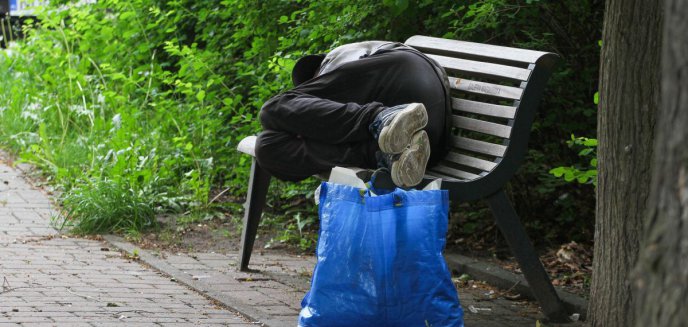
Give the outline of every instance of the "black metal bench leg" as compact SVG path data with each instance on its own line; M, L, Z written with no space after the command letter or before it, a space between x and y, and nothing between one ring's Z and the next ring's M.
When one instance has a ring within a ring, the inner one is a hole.
M568 321L568 315L563 304L560 300L529 239L522 225L518 216L508 200L508 199L503 189L487 198L490 207L495 217L496 222L518 262L530 286L535 297L539 302L546 316L553 321L558 322Z
M266 196L270 181L271 176L268 172L261 168L253 157L247 195L247 199L245 205L245 213L243 223L244 223L241 244L241 258L239 268L242 271L248 271L248 267L258 227L266 200Z

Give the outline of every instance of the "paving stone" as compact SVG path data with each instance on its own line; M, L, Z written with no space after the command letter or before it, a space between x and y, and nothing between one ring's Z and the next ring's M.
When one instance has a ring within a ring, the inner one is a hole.
M219 308L205 297L159 273L134 261L123 258L117 251L100 251L109 244L98 241L59 236L58 231L51 227L50 218L54 212L50 199L27 183L13 169L0 164L0 180L9 180L9 187L0 188L0 243L3 249L0 253L0 279L10 284L0 291L0 326L10 325L15 326L27 324L33 326L83 326L106 325L146 326L163 324L202 325L217 325L250 326L249 321L234 312ZM191 258L179 256L179 263L196 262ZM203 256L209 260L217 256Z
M274 306L264 305L257 308L257 309L269 315L284 316L289 316L288 318L292 319L295 321L298 316L300 309L296 309L280 305Z

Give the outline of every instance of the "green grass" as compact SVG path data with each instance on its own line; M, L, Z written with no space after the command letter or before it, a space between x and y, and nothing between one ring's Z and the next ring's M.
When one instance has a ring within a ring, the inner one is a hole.
M64 197L64 205L69 208L65 213L62 226L72 227L72 231L76 233L104 233L112 231L135 233L156 226L154 203L150 195L142 191L136 191L128 186L113 181L101 180L88 187L81 187L73 189Z

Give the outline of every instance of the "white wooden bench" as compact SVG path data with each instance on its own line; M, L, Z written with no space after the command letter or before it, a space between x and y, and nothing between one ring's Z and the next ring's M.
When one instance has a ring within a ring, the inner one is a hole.
M525 155L532 122L546 83L559 56L551 53L415 35L405 42L437 61L447 72L451 86L453 114L453 130L450 141L453 148L440 164L428 169L425 183L435 178L442 178L442 188L450 191L450 198L454 201L470 201L482 199L487 201L493 213L497 224L509 245L544 312L551 319L560 321L566 319L566 312L554 288L504 191L504 187L518 169ZM243 229L240 269L247 270L270 179L270 175L257 164L254 157L251 170ZM249 136L241 141L238 147L239 151L254 156L255 136Z

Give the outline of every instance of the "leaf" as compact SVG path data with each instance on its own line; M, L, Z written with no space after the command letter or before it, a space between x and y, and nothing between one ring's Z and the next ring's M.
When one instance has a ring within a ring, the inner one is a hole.
M117 80L126 79L126 76L124 74L117 72L112 74L111 77L113 80Z
M576 177L573 170L569 170L565 172L564 177L565 181L569 182L573 181Z
M132 11L128 11L123 13L118 17L122 20L125 20L136 15L136 13Z
M196 98L197 98L199 102L203 102L205 98L206 94L204 90L201 90L197 93Z
M304 227L309 223L307 219L303 220L302 221L300 213L297 213L295 216L297 223L297 227L299 231L299 233L301 233Z
M553 169L552 169L548 172L551 174L555 176L556 177L562 177L565 172L566 172L567 168L565 167L558 167Z
M578 155L581 156L585 156L590 154L593 150L594 149L588 148L581 150Z

